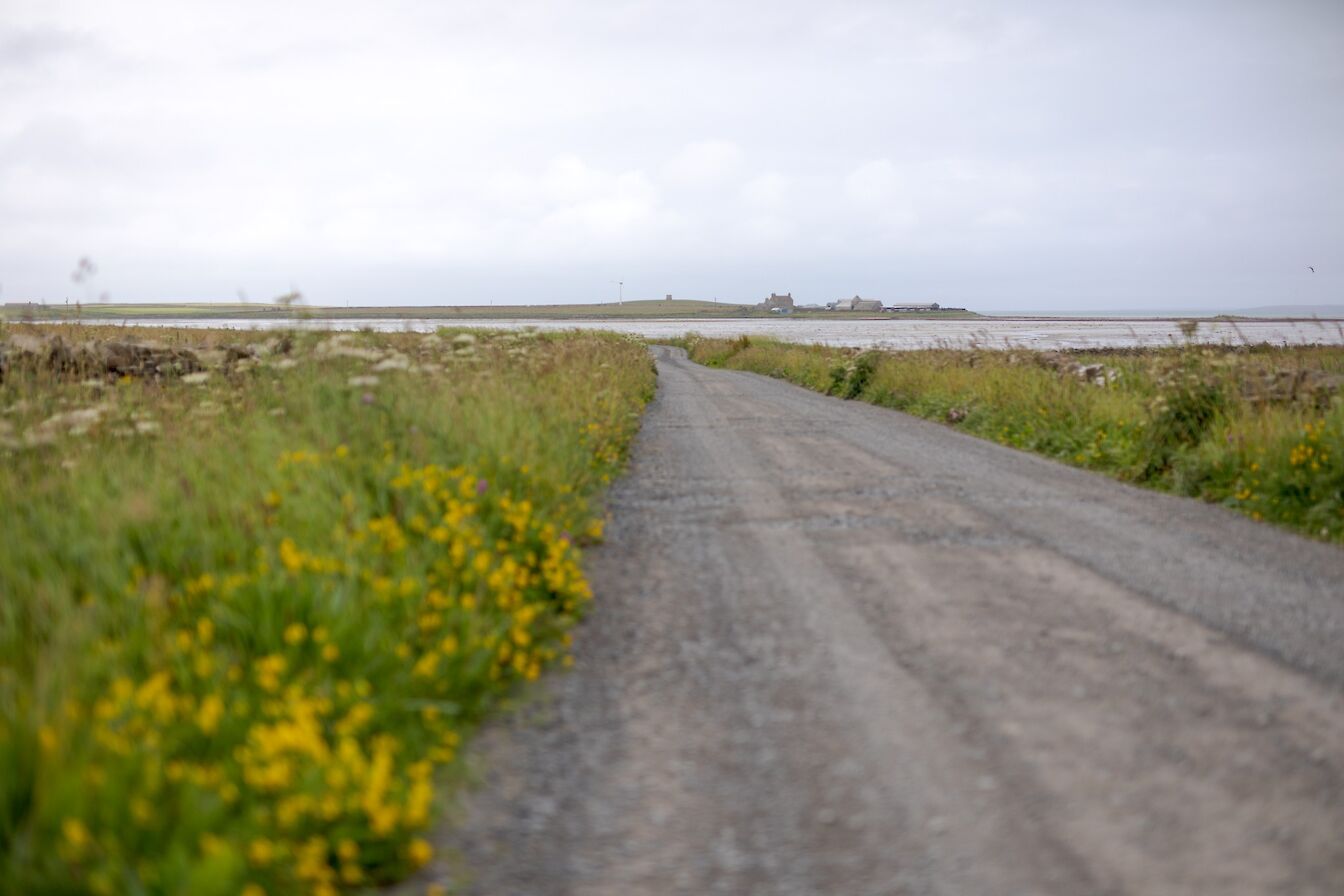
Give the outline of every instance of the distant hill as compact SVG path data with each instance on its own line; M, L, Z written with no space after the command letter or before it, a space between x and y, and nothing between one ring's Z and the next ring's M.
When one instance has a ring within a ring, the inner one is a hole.
M1208 307L1124 308L1027 310L1017 309L993 312L988 316L1002 318L1093 319L1106 319L1257 318L1299 318L1344 319L1344 305L1285 305L1254 306L1250 308Z

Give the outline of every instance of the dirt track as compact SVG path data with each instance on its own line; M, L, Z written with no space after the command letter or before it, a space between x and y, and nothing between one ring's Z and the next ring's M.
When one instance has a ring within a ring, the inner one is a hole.
M458 829L444 831L441 847L460 858L436 871L470 874L479 894L1063 894L1344 893L1344 553L1191 501L1143 492L879 408L835 400L750 374L706 370L658 348L661 383L627 477L613 490L608 544L589 555L597 601L577 640L574 672L554 676L529 706L479 741L486 777Z

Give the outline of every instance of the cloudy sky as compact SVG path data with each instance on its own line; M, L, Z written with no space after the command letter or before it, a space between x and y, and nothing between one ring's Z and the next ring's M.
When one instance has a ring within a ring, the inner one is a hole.
M487 0L356 4L235 0L229 3L6 0L0 6L0 299L141 301L269 299L296 286L317 305L600 301L624 294L754 301L774 290L818 302L858 293L885 299L933 300L985 310L1233 307L1344 302L1344 4L1336 0L1041 2ZM81 255L97 263L97 276L77 285L70 275Z

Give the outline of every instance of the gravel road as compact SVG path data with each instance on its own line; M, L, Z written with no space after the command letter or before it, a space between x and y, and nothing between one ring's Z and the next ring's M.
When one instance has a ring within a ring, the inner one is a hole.
M523 706L476 743L483 783L442 838L433 877L468 878L467 892L486 894L875 894L1338 894L1344 891L1344 551L1259 525L1216 507L1142 491L884 409L824 397L775 380L694 366L678 350L657 348L660 382L628 474L611 493L608 543L588 555L597 601L577 636L575 669L552 676Z

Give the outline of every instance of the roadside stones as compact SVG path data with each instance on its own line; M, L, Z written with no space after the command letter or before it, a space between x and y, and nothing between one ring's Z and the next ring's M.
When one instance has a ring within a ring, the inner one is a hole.
M1332 401L1344 388L1344 377L1318 370L1305 369L1267 371L1256 377L1244 380L1242 384L1243 397L1252 404L1291 403L1300 404L1320 410L1328 408Z
M184 349L162 348L146 344L119 342L96 343L92 350L98 358L105 373L116 376L159 377L171 375L178 376L203 370L203 366L193 352Z
M250 346L229 344L221 347L225 355L226 363L231 363L246 359L251 359L256 357L257 353L256 349Z
M294 346L294 340L292 334L288 333L284 333L279 336L266 340L262 345L263 353L270 355L286 355L290 354Z
M120 341L69 343L59 333L48 338L25 333L13 333L0 346L0 382L12 371L27 370L82 380L99 377L112 378L127 376L150 378L188 374L202 370L203 366L197 355L189 350Z
M1069 354L1061 352L1040 352L1035 357L1041 365L1067 376L1072 376L1080 380L1099 386L1106 386L1119 378L1119 371L1100 363L1083 364Z

